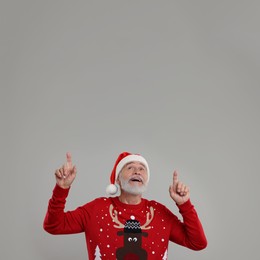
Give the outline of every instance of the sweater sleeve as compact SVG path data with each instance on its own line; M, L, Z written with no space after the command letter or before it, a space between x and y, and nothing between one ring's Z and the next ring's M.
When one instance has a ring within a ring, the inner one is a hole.
M49 201L47 212L44 219L43 226L44 230L51 234L71 234L83 232L87 214L83 214L84 208L80 207L73 211L64 212L66 200L70 189L64 189L60 187L56 184L55 188L53 189L53 193L51 198Z
M183 218L183 222L180 221L176 216L173 218L171 232L170 236L170 240L180 245L184 246L193 250L201 250L207 247L207 240L203 228L196 211L190 200L183 204L178 206L179 211Z

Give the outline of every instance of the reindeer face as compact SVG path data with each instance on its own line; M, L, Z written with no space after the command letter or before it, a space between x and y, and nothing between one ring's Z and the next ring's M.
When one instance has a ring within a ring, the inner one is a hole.
M141 247L142 241L142 236L147 236L147 234L146 232L142 232L140 225L140 222L135 220L127 220L124 227L124 231L119 231L118 234L119 236L123 235L124 237L124 245L128 247L128 248L132 248Z
M142 238L142 234L124 234L124 244L128 246L130 248L137 247L141 247L142 241L141 236Z

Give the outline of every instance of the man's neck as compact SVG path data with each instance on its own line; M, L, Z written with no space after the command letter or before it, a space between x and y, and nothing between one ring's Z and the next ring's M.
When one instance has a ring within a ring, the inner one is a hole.
M136 195L124 192L125 191L121 191L121 193L119 197L119 200L123 203L132 205L136 205L140 203L142 198L142 197L141 193L140 195Z

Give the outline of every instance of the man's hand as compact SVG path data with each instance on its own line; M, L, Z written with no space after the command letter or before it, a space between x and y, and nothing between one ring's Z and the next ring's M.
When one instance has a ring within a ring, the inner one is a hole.
M173 176L173 183L174 184L170 185L169 190L170 197L179 205L180 205L184 203L189 200L190 196L190 194L189 187L188 187L184 184L178 180L178 175L177 171L174 171Z
M66 153L66 157L67 159L65 164L60 168L55 171L56 183L62 188L66 189L70 187L76 176L76 172L77 172L75 164L73 167L72 162L71 155L70 153Z

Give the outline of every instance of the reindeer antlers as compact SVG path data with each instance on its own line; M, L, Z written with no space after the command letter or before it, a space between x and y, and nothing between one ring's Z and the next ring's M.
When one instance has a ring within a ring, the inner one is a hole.
M114 223L118 224L113 226L117 228L124 228L124 224L121 223L118 219L118 213L115 209L113 212L113 205L111 204L109 208L109 212L112 219Z
M154 211L153 207L150 207L150 212L147 212L146 217L146 223L140 227L142 228L140 229L144 229L144 230L152 228L150 227L152 226L148 226L152 220L154 216ZM150 217L148 216L151 215Z
M112 219L115 224L114 227L117 228L124 228L124 224L119 221L118 218L118 213L114 208L112 204L111 204L109 208L109 212ZM151 228L151 226L148 226L151 222L154 216L154 211L153 207L150 207L150 212L147 212L146 217L146 222L145 224L141 226L141 230L142 229L146 230Z

